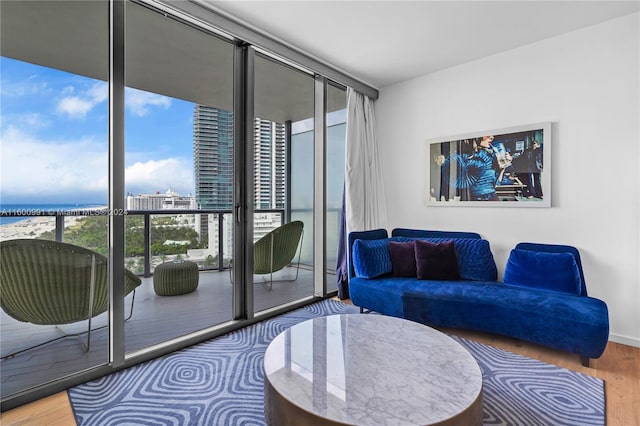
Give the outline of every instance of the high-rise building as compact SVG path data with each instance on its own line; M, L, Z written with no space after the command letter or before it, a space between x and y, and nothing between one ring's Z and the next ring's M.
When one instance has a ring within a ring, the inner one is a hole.
M285 125L257 118L254 122L254 193L255 209L283 209L285 205L286 172L285 155Z
M196 200L200 209L231 210L233 201L233 116L231 112L203 105L196 105L194 111L194 154L195 188ZM255 209L284 209L286 197L286 129L284 124L256 118L254 122L254 195ZM209 248L217 246L220 235L213 215L204 215L195 219L201 236L208 239ZM280 214L266 213L254 216L256 223L269 225L255 227L253 235L256 239L277 226L281 219ZM226 255L231 253L230 247L231 223L225 215L223 219L223 243Z
M228 111L202 105L196 105L194 111L194 123L193 127L194 149L195 191L197 203L201 209L231 210L232 206L233 186L233 113Z
M198 205L203 209L231 210L232 206L233 184L233 117L232 112L197 104L194 111L194 150L195 192ZM286 188L286 154L285 147L286 133L284 124L256 118L254 124L254 198L256 209L281 209L285 208Z
M197 207L195 197L190 195L186 196L182 196L169 188L165 193L156 192L155 194L140 194L136 195L130 194L127 197L126 202L127 210L149 210L172 209L196 209Z

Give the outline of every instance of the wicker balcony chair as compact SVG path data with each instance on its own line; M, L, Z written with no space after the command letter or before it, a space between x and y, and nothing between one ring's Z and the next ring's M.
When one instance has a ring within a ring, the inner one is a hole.
M4 359L63 338L73 336L79 337L86 351L90 351L91 333L91 319L107 310L109 305L108 284L108 262L107 258L89 249L61 242L33 239L18 239L0 242L0 306L10 316L19 321L42 325L59 325L88 320L88 327L86 332L65 335L2 357ZM135 297L135 290L141 283L141 279L131 272L126 270L124 295L133 292L130 311L127 320L132 316ZM87 332L87 341L86 346L80 337Z
M271 291L273 282L273 273L279 271L293 262L297 251L298 255L296 267L296 273L295 278L282 281L293 281L297 280L299 270L303 236L304 232L304 223L301 221L293 221L282 225L269 232L254 243L254 273L259 275L266 274L270 275L268 287Z

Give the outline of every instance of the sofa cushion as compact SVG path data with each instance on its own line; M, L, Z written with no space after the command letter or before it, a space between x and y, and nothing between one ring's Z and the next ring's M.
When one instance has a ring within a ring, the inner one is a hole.
M462 279L477 281L497 281L497 268L490 248L489 241L482 239L460 238L454 240L455 248L458 261L459 272Z
M416 277L417 275L416 269L415 246L414 241L406 242L388 241L388 248L392 265L393 275L397 277Z
M388 247L388 239L366 240L359 239L354 242L352 250L354 272L357 278L374 278L392 272L392 265Z
M527 250L513 249L510 254L505 270L503 281L507 284L551 290L580 295L581 289L581 277L574 256L570 253L559 253L539 252Z
M419 239L434 242L453 241L455 248L458 264L458 268L461 279L477 281L497 281L497 269L493 255L491 251L489 241L483 239L473 238L417 238ZM415 238L407 237L393 237L389 240L404 242L413 241Z
M415 250L417 273L417 278L423 280L459 280L460 277L454 242L450 240L435 243L427 240L415 239Z

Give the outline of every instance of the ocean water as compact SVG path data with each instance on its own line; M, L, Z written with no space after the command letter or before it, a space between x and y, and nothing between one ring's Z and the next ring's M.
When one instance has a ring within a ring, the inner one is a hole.
M4 215L0 217L0 225L15 223L43 213L49 212L53 214L61 214L68 211L82 209L92 209L104 206L108 203L87 203L83 204L73 203L67 203L65 204L0 204L0 212ZM12 216L3 216L9 213Z

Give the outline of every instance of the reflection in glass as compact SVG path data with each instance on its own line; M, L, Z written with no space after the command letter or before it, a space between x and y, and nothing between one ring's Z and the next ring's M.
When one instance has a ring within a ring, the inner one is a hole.
M255 59L255 103L253 169L254 179L254 224L253 233L255 242L283 224L298 220L303 223L303 237L301 241L300 270L293 261L289 266L268 274L261 270L259 275L254 275L254 310L259 311L313 295L313 249L313 147L314 81L313 77L258 54ZM254 266L260 263L260 259L254 259Z
M232 318L232 288L227 271L222 271L231 257L231 190L233 178L233 103L233 45L215 36L129 1L126 12L125 166L125 189L127 193L126 242L126 265L146 277L139 293L145 304L125 326L126 352L137 350L216 325ZM182 262L199 267L199 283L195 291L184 292L185 287L179 276L167 273ZM163 264L160 274L154 276L155 269Z
M346 390L345 357L346 356L343 344L343 340L346 327L343 327L343 323L347 319L343 316L333 315L326 317L327 330L326 335L326 347L331 349L327 351L327 367L326 392L333 395L343 401L346 401Z
M312 384L314 380L314 341L309 339L309 336L313 336L314 329L312 321L306 321L293 328L288 336L290 339L290 344L285 347L286 355L286 359L290 359L290 367L291 371L304 378Z
M346 122L346 90L335 86L330 83L327 92L327 99L328 111L327 115L326 184L326 265L328 276L326 281L328 292L337 290L337 281L335 276L343 192L344 188L345 162Z

